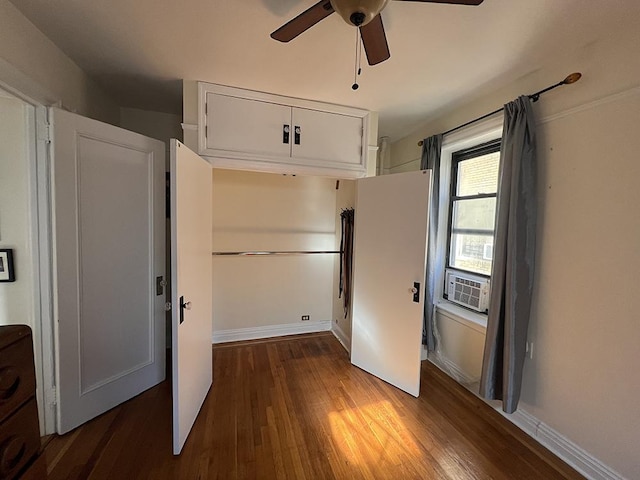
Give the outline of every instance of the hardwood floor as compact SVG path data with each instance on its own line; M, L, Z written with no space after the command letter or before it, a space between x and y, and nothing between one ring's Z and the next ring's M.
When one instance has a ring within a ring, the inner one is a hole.
M64 436L53 438L45 449L50 479L191 479L505 479L578 479L582 477L428 362L423 363L421 396L416 399L351 365L346 352L329 333L214 346L214 383L181 456L171 456L171 390L169 382L165 382Z

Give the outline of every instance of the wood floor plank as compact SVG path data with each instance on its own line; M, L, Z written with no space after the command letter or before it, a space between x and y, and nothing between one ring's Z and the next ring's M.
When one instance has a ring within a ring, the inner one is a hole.
M345 351L331 334L324 333L216 346L213 350L214 382L181 455L175 458L171 453L171 384L167 381L64 436L52 438L45 447L50 480L152 479L156 480L181 479L285 479L306 480L327 479L382 480L386 479L483 480L583 479L580 475L430 363L423 363L421 396L417 399L351 365Z

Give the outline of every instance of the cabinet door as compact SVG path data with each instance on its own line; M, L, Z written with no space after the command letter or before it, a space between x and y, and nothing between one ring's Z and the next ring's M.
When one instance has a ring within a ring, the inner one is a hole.
M259 101L212 93L207 93L206 100L207 115L206 122L206 150L214 150L216 155L224 155L224 151L232 153L241 152L264 157L290 157L290 144L285 142L283 138L283 127L291 124L291 107L278 104Z
M292 156L296 159L310 159L320 166L359 169L364 168L363 153L363 118L300 108L293 108L293 129L300 128L300 134L299 143L296 143L295 131L292 137Z

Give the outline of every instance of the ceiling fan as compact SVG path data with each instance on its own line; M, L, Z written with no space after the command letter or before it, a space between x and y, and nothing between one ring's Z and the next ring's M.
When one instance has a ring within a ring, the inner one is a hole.
M276 40L287 43L334 12L338 12L348 24L359 28L363 45L370 65L375 65L390 58L390 53L380 13L388 4L389 0L322 0L317 3L272 33L271 37ZM439 3L476 6L481 4L484 0L398 0L402 1L418 1L428 3Z

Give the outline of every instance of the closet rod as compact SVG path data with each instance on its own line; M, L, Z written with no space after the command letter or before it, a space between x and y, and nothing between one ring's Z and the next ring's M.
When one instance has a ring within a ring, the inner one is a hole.
M560 86L572 84L576 82L581 78L582 74L578 72L576 72L569 75L564 79L557 83L527 96L534 102L538 101L541 95ZM442 133L443 136L485 119L504 110L504 106L495 110L458 126L448 130ZM417 146L422 146L424 142L420 140Z
M342 251L245 251L241 252L212 252L212 255L217 256L259 256L282 255L300 255L323 254L340 254Z

